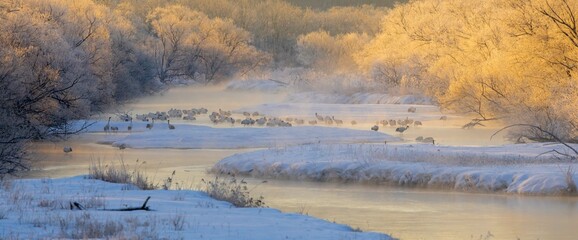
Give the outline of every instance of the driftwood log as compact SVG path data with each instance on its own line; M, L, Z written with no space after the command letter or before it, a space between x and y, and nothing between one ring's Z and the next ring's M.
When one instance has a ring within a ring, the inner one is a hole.
M105 211L137 211L139 210L150 211L149 205L148 207L147 204L151 197L149 195L141 207L131 207L115 209L102 209ZM72 210L76 209L81 210L86 210L86 208L79 203L77 202L71 202L70 205L70 209Z

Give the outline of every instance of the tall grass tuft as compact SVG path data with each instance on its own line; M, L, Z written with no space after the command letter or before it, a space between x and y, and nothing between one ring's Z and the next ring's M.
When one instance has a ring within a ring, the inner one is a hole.
M220 200L229 202L237 207L266 207L263 196L261 196L256 199L250 196L250 191L247 186L247 182L243 180L239 181L234 177L232 176L220 179L218 175L214 180L208 181L202 179L202 183L205 184L205 189L201 189L205 192L211 197Z
M574 170L572 166L569 166L564 173L565 177L565 180L567 184L567 190L569 194L574 194L578 193L578 191L576 183L573 178L574 172Z
M96 179L108 182L115 183L120 183L129 184L133 185L142 190L151 190L158 189L157 185L153 184L139 168L140 165L144 164L144 162L140 163L137 159L137 164L131 171L129 168L122 158L121 158L118 165L113 163L109 164L104 164L100 160L92 162L89 168L89 173L88 178L92 179Z

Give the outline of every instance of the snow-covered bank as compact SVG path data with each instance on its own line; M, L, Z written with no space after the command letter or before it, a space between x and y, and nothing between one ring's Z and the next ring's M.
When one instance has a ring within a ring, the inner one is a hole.
M539 155L552 149L563 151L563 146L542 144L510 145L491 147L461 147L437 146L429 144L397 145L348 144L335 145L312 144L264 150L234 155L222 160L213 167L212 172L231 173L271 178L305 179L319 181L365 182L370 183L428 187L477 192L499 192L525 194L563 194L568 192L568 183L566 177L569 168L578 169L578 162L557 160L550 155ZM571 172L574 183L578 178L578 174Z
M341 128L303 126L297 127L250 127L216 128L204 126L181 124L175 124L176 130L169 130L167 124L156 126L149 130L141 123L132 127L133 131L129 134L121 134L109 133L105 138L104 143L111 143L115 146L123 146L131 148L152 148L205 149L258 148L313 143L365 143L369 142L378 143L385 141L399 141L399 139L383 133L366 130L366 131ZM102 130L103 122L98 122L87 130L97 132Z
M127 190L125 185L109 183L77 177L58 179L40 179L20 180L0 182L0 239L54 239L58 238L143 239L360 239L391 239L385 234L357 232L349 227L302 215L282 213L275 209L261 208L235 208L229 203L211 199L202 192L181 190L175 191L157 190L153 191ZM118 209L128 207L140 207L148 196L152 196L147 205L152 211L103 211L103 209ZM71 202L78 202L85 206L87 211L70 210L69 206Z

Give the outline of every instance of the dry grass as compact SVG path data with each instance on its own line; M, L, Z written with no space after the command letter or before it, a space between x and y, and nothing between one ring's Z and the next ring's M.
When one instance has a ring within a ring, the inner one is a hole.
M130 184L142 190L152 190L159 188L149 180L144 173L138 167L146 162L139 163L139 160L136 161L136 165L133 169L129 169L129 166L125 163L122 157L119 161L118 165L114 163L106 164L99 160L95 162L94 160L89 168L89 179L96 179L108 182L115 183L119 183Z
M567 184L567 190L569 194L574 194L578 193L577 187L576 183L573 178L574 172L574 170L572 166L569 166L564 173L565 177L565 180Z
M212 198L220 200L229 202L237 207L266 207L262 196L256 199L250 196L250 191L247 186L247 184L244 180L238 181L235 177L231 176L223 178L219 178L217 175L214 180L210 181L206 181L202 178L202 183L205 183L205 188L201 190L205 192Z

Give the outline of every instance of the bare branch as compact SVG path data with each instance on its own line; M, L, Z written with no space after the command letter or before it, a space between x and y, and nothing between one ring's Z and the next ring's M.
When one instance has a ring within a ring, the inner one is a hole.
M529 124L514 124L505 127L497 131L492 135L490 139L491 139L496 135L504 130L514 127L526 127L535 129L541 132L546 134L551 137L557 142L562 144L569 149L575 154L574 159L578 156L578 150L574 148L551 132L543 129L541 127Z

